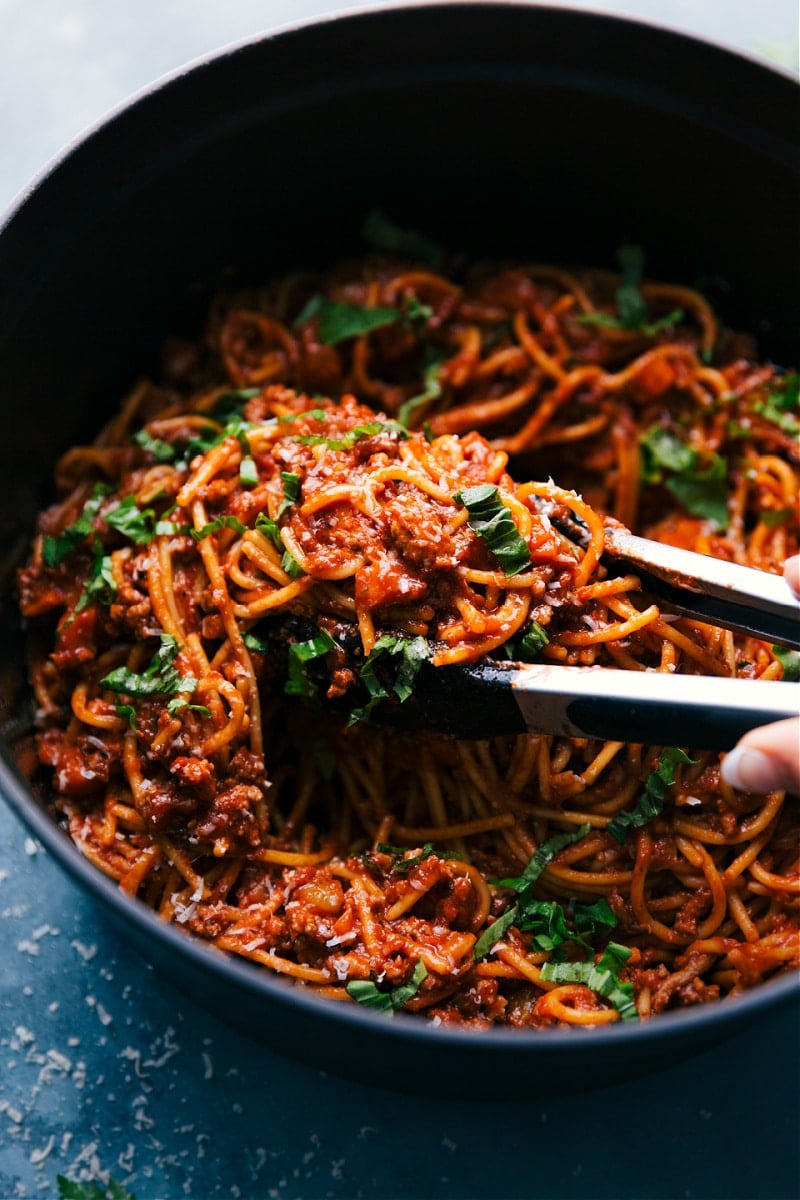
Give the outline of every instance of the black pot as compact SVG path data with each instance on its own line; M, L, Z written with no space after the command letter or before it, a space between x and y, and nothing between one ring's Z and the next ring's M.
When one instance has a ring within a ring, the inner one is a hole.
M3 593L1 711L6 737L0 785L11 805L66 869L94 894L139 950L199 1002L264 1042L323 1069L384 1086L460 1095L486 1072L505 1097L582 1090L631 1078L709 1047L797 996L797 979L787 976L735 1000L591 1033L458 1032L326 1002L168 927L83 860L15 770L10 746L25 720L25 687L13 593L13 568L24 554L37 511L48 498L53 462L68 445L89 438L138 375L154 369L166 334L197 334L208 299L222 282L256 283L293 266L322 266L360 248L359 229L372 206L472 255L608 264L623 239L646 246L650 275L688 282L711 275L725 281L720 309L729 324L758 333L762 352L785 363L797 354L791 338L799 326L797 215L800 211L799 88L787 77L727 51L643 24L561 8L473 3L371 11L317 22L221 52L126 105L56 164L12 213L0 235L0 411L4 486L0 495Z

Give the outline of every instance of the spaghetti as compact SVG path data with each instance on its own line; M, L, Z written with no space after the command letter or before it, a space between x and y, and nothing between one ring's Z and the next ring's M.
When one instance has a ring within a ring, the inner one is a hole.
M732 995L800 963L798 807L782 794L737 794L721 780L717 753L532 734L466 743L442 736L389 733L376 723L382 704L404 702L423 658L439 665L491 655L657 671L780 678L789 663L780 649L661 611L641 598L636 575L608 579L599 561L605 519L616 519L646 535L773 571L797 548L797 377L756 361L748 340L724 333L699 292L643 280L635 251L625 251L621 275L548 266L474 271L461 283L418 264L374 257L318 280L294 275L262 291L218 299L201 345L170 344L161 384L140 383L92 447L72 448L57 466L61 500L42 515L31 560L19 575L38 725L30 759L47 772L57 808L82 854L168 920L328 997L465 1025L595 1026ZM569 540L558 517L578 518L590 532L585 547Z

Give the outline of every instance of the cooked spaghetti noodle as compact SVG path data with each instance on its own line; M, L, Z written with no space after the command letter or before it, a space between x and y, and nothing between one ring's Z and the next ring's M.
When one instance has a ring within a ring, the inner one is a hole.
M661 671L780 679L787 659L770 645L662 612L641 597L636 575L609 579L599 561L604 519L614 518L646 535L773 571L798 547L796 378L755 360L748 340L721 332L705 299L687 288L549 266L474 271L463 284L414 264L373 257L320 280L294 275L263 291L219 299L201 345L170 344L161 384L141 383L92 446L71 449L57 467L61 500L42 515L31 561L19 574L37 708L36 759L48 773L57 808L82 854L166 919L332 999L424 1013L439 1023L595 1026L732 995L800 963L798 805L782 794L737 794L721 780L718 753L625 743L528 734L474 742L385 731L379 705L405 701L422 657L437 665L494 656ZM589 532L582 545L564 535L562 517L577 518Z

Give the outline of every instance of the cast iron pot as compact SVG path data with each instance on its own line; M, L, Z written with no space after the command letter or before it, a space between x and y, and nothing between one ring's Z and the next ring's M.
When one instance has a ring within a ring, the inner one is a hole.
M0 233L0 366L2 597L0 702L5 733L0 786L11 806L60 863L92 894L142 954L200 1003L257 1038L315 1066L370 1083L453 1095L487 1075L504 1096L560 1093L620 1082L703 1050L798 997L796 979L785 977L732 1001L590 1033L458 1032L399 1015L392 1022L354 1006L327 1002L167 926L84 861L15 769L12 748L28 713L12 570L25 552L37 510L48 500L53 462L67 446L90 438L136 378L156 367L164 336L197 334L208 299L222 282L256 283L291 267L322 266L361 248L358 230L371 207L475 256L609 264L623 239L646 246L649 274L681 282L717 276L726 281L722 309L728 324L758 333L762 352L789 363L798 315L798 87L784 75L717 47L637 23L563 8L475 3L390 8L324 19L222 51L130 102L65 155L21 201Z

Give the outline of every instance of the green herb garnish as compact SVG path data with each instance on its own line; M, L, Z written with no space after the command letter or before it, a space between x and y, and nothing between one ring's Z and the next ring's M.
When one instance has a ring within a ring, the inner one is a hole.
M400 423L393 421L382 421L376 420L366 424L360 425L351 429L340 438L332 438L319 434L297 435L292 440L304 445L324 445L331 450L342 450L352 448L356 441L385 433L404 438L409 436L407 431Z
M252 488L258 485L259 479L257 467L255 462L251 455L246 455L241 458L239 474L241 485L246 488Z
M176 449L172 444L150 434L146 428L141 428L133 437L133 441L147 453L151 454L156 462L162 464L172 461L176 456Z
M454 500L468 510L468 524L473 531L482 537L507 576L513 576L528 567L531 561L529 548L519 533L509 511L501 502L496 485L484 484L462 490L454 495Z
M352 711L349 721L349 726L367 718L378 703L390 694L377 674L376 665L385 655L398 658L393 680L390 685L392 691L402 704L412 694L414 678L423 662L431 656L429 643L422 637L409 638L401 635L385 634L376 640L368 657L359 671L359 676L369 692L370 698L365 706Z
M652 336L675 325L683 316L683 310L677 309L655 321L649 321L646 303L640 289L644 271L644 252L639 245L626 244L620 247L617 256L621 274L621 281L616 293L617 317L597 311L585 314L579 318L580 323L587 325L597 325L634 332L640 332L647 336Z
M136 1200L135 1195L110 1177L107 1184L94 1181L84 1183L71 1180L58 1173L57 1178L59 1200Z
M170 635L161 633L159 646L145 671L141 673L132 672L127 667L119 667L100 680L100 686L110 691L137 697L148 697L158 695L173 695L184 692L189 693L193 692L197 685L197 680L188 676L182 676L174 664L179 652L178 642Z
M269 651L269 645L267 641L250 632L248 632L243 635L243 642L247 649L256 653L265 654Z
M415 966L409 982L388 992L381 992L372 981L351 981L346 986L347 993L359 1003L367 1007L373 1008L391 1017L398 1010L415 997L428 973L421 960Z
M192 538L197 542L224 528L229 528L233 529L240 534L246 532L247 528L238 518L233 515L228 514L220 516L198 529L194 529L190 530Z
M184 697L175 696L167 703L167 712L171 715L175 715L184 709L192 711L198 712L207 717L211 718L211 712L207 706L189 703Z
M289 551L285 551L281 560L281 567L288 576L293 580L301 577L304 573L303 569L297 561Z
M58 565L72 550L93 532L94 522L105 498L112 489L104 484L96 484L89 499L85 502L79 518L71 525L55 536L45 535L42 542L42 555L45 565L51 567Z
M647 484L662 483L671 493L692 514L711 521L717 530L725 530L729 520L727 504L727 467L725 459L715 453L704 456L703 462L694 449L684 444L678 436L660 426L654 426L640 437L641 461L641 478Z
M439 370L443 362L447 361L447 355L426 347L426 364L423 376L423 390L403 403L398 412L398 422L406 428L410 428L415 418L430 404L442 396L442 387L439 377Z
M369 213L363 225L362 232L364 239L374 247L389 253L407 257L426 263L435 268L440 267L446 256L443 248L432 239L416 231L400 227L393 222L380 210L375 209Z
M670 746L662 750L655 770L649 774L645 783L645 790L634 808L620 813L608 824L607 831L618 841L623 843L629 831L646 825L662 812L668 788L674 784L677 765L682 764L692 764L697 760L692 760L678 747Z
M597 964L591 961L577 962L546 962L541 969L542 980L559 984L582 983L610 1002L619 1013L623 1021L634 1021L639 1019L634 999L633 984L620 982L619 974L631 956L631 949L610 941Z
M134 495L127 496L116 506L104 514L104 520L110 526L139 545L147 545L155 535L155 512L151 507L141 511L138 507Z
M782 680L790 682L796 682L800 681L800 652L795 650L790 650L778 645L772 645L772 652L780 663L783 669Z
M74 609L76 615L92 603L110 604L113 600L117 593L117 585L114 578L112 560L110 556L103 554L101 545L97 542L94 547L94 562L90 573L83 585L83 589Z
M434 853L433 843L427 841L417 854L406 857L409 849L378 842L376 849L380 852L388 855L392 858L391 869L396 875L405 876L414 867L418 865Z
M285 694L308 698L315 696L317 692L317 686L308 676L307 663L323 656L336 648L336 643L324 629L307 641L292 644L289 648L287 678L284 688Z
M483 931L474 948L474 957L477 962L487 955L493 946L505 933L512 924L522 929L520 921L529 922L530 928L536 930L545 912L548 927L560 927L558 915L541 908L542 902L533 897L533 887L548 864L567 846L578 842L591 831L591 825L585 822L574 831L555 835L542 844L534 853L520 876L490 881L496 885L512 889L518 893L517 901L492 924ZM566 917L562 923L566 929Z
M543 649L549 642L549 637L546 631L536 620L532 620L523 634L505 643L503 649L508 659L513 661L534 662L540 660Z
M401 319L402 313L399 309L391 308L369 307L331 300L319 293L306 304L294 323L295 327L314 317L318 318L318 331L321 344L330 345L369 333L379 328L395 323Z
M276 521L279 520L284 513L294 503L300 498L301 484L300 476L294 472L282 471L281 476L283 484L284 494L284 498L278 508L276 515Z

